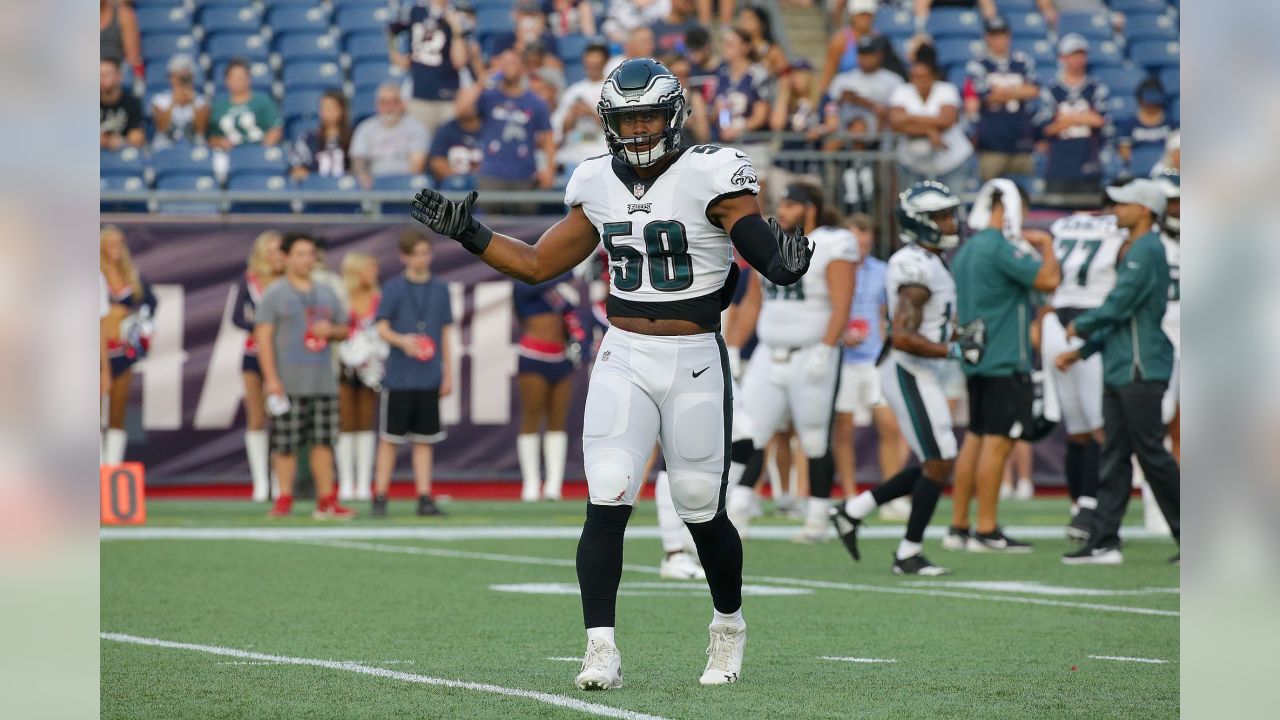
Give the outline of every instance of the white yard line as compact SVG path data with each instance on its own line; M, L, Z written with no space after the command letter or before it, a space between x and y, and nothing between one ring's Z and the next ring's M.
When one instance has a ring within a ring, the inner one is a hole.
M1168 660L1144 658L1117 656L1093 655L1089 655L1088 659L1113 661L1132 662L1150 664L1166 664L1170 662Z
M819 659L831 661L835 661L865 664L892 663L898 663L896 659L865 658L857 657L842 657L820 656Z
M615 718L622 720L667 720L662 717L611 707L554 694L488 684L446 679L385 669L351 662L273 655L217 646L177 642L117 633L99 633L102 640L170 649L185 650L255 661L322 668L367 675L390 680L468 690L531 700L565 708L600 717Z
M100 540L312 540L335 539L368 540L407 539L443 541L523 539L578 539L582 527L510 526L486 526L418 526L371 527L363 526L267 527L107 527L100 530ZM795 533L794 525L757 525L751 529L751 540L791 541ZM1046 526L1013 526L1004 529L1012 536L1034 539L1054 539L1064 537L1061 528ZM900 525L875 525L861 528L858 537L868 539L899 539L903 531ZM1167 539L1167 534L1153 533L1139 526L1126 527L1122 530L1126 540ZM627 528L627 537L643 539L660 538L657 526L635 525ZM926 538L941 539L945 532L944 526L927 528Z
M582 661L582 657L547 657L546 660L552 661L556 661L578 663Z

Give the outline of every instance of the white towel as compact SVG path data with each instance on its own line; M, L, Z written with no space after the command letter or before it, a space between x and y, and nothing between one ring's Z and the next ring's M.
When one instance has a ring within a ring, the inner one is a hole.
M996 178L985 183L978 192L968 217L969 228L976 231L986 229L990 226L993 206L998 192L1004 211L1002 233L1009 242L1039 258L1039 252L1028 242L1024 238L1022 232L1022 218L1023 212L1021 196L1014 182L1004 178Z

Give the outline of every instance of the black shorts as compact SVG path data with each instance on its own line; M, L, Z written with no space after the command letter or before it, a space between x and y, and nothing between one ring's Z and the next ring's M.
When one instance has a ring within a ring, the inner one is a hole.
M382 394L380 432L381 438L393 444L402 444L406 442L433 444L443 440L447 434L441 428L439 409L439 391L434 390L384 390Z
M1034 393L1031 378L1023 373L1010 376L991 377L983 376L968 376L967 381L969 400L969 431L982 435L1002 436L1016 439L1029 430L1033 420L1032 416Z

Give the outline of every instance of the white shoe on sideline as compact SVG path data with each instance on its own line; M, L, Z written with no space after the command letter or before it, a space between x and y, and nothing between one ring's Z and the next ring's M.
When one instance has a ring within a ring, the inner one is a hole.
M699 579L706 579L705 571L693 556L685 552L678 552L662 560L659 571L659 577L666 579L684 580Z
M877 512L880 519L886 521L899 522L908 520L911 512L911 500L907 497L902 497L891 501L879 507Z
M1014 485L1005 483L1002 482L1000 486L998 498L1001 500L1005 500L1012 499L1014 495Z
M620 654L617 647L604 640L589 640L580 673L576 677L575 683L578 689L586 691L615 689L622 687L623 683L620 662Z
M714 623L709 626L710 636L710 644L707 650L708 662L699 682L704 685L713 685L733 683L737 682L740 676L746 640L746 627L720 623Z
M1017 481L1014 492L1014 500L1030 500L1034 498L1035 492L1035 487L1033 482L1028 478L1023 478Z

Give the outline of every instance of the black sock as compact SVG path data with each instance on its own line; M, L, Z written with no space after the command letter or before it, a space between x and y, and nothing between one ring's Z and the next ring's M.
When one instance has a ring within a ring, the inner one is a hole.
M742 604L741 593L742 583L743 551L740 536L729 520L725 511L720 511L709 521L701 523L686 523L696 545L700 561L704 569L715 609L723 614L730 614L739 610Z
M916 485L918 479L922 477L923 470L922 466L916 465L903 470L888 480L880 484L871 491L877 507L898 498L912 493Z
M922 543L925 530L934 513L943 489L941 484L930 479L921 473L914 486L912 494L912 505L908 520L905 538L908 542Z
M738 484L745 487L755 488L763 474L762 472L764 463L764 452L762 448L758 450L753 448L745 463L746 467L743 474L739 480ZM737 443L733 444L736 448Z
M1091 438L1082 445L1080 477L1080 496L1096 498L1099 484L1101 445L1095 440Z
M810 494L813 498L829 499L832 493L835 472L833 456L829 453L819 458L812 458L808 459Z
M632 506L607 506L588 504L583 530L577 549L577 571L582 602L585 627L614 627L617 591L622 571L624 532L632 510Z
M1083 444L1068 440L1066 447L1064 470L1065 477L1070 496L1074 502L1081 496L1081 463L1084 450Z

